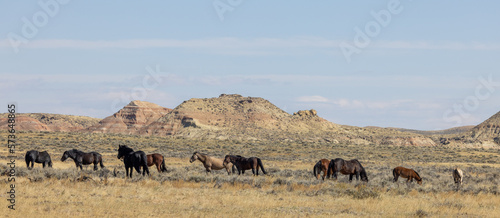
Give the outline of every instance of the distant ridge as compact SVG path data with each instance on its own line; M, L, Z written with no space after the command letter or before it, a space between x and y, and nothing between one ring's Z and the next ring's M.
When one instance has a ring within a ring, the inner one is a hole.
M498 146L500 142L500 111L476 127L468 126L438 131L424 131L392 128L370 127L359 127L335 124L320 117L317 111L313 109L300 111L289 114L267 100L259 97L246 97L236 94L222 94L218 97L210 98L193 98L185 101L173 109L165 108L153 103L141 101L133 101L112 115L101 120L94 118L67 115L49 114L19 114L16 121L17 130L40 131L60 131L98 133L113 133L170 137L177 137L195 139L210 139L244 141L268 141L272 143L291 142L312 143L351 144L409 146L434 146L438 145L459 146ZM7 114L0 114L0 129L7 129Z
M100 119L82 116L66 115L43 113L21 113L16 115L16 130L33 131L52 131L69 132L78 131L86 128L99 122ZM0 114L0 129L7 129L7 124L8 120L7 118L8 114Z

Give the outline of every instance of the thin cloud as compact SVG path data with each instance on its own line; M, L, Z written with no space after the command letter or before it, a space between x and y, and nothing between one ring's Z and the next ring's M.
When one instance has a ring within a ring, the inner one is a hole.
M32 40L21 47L35 49L137 49L160 48L199 49L208 49L218 53L239 54L252 54L257 55L268 54L273 52L282 53L281 49L319 49L327 51L331 51L331 49L338 49L341 42L346 40L335 40L318 37L267 38L246 39L230 37L222 37L220 38L183 40L173 39L138 39L116 40L90 40L56 39ZM496 43L474 42L469 43L459 42L439 42L417 41L380 41L372 46L379 49L413 49L436 50L500 50L500 44ZM8 39L4 39L0 41L0 47L12 47Z
M297 98L296 101L300 102L309 103L325 103L330 101L326 98L321 96L315 95L317 96L302 96Z

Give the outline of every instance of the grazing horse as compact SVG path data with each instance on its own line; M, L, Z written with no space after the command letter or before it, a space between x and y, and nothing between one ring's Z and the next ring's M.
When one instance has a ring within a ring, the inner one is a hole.
M315 165L313 169L313 173L316 178L319 179L321 175L321 172L323 172L323 174L322 179L324 180L327 175L328 174L332 174L332 172L331 171L327 173L328 167L330 163L331 162L327 159L320 159Z
M231 163L230 162L227 166L223 164L223 160L218 158L212 157L208 155L197 152L194 152L191 158L190 159L190 163L192 163L197 160L198 160L203 163L203 164L206 169L207 174L213 170L217 170L226 169L226 170L229 176L231 174L231 170L232 168L232 173L235 173L235 166Z
M44 168L45 168L47 164L48 167L52 167L52 162L49 154L45 151L41 152L34 150L29 150L31 151L27 151L25 157L26 164L28 169L32 169L35 162L36 163L42 163L43 167ZM31 167L29 166L30 164L31 162Z
M463 179L463 173L461 169L459 168L455 168L453 171L453 176L454 180L457 185L458 188L462 183Z
M407 178L407 183L408 185L415 179L420 186L422 183L422 179L419 175L415 170L406 168L400 166L393 169L393 175L394 177L393 182L397 182L399 176L400 177Z
M160 172L166 172L167 170L165 165L164 158L161 154L155 153L151 154L148 154L147 157L147 166L149 167L155 165L159 173Z
M264 174L267 174L264 169L262 162L260 158L254 157L247 158L237 155L238 156L230 155L226 155L223 162L224 166L228 166L228 164L233 163L231 164L235 165L238 171L238 176L242 173L244 174L245 170L252 169L253 175L257 175L258 177L259 166L260 168Z
M150 175L147 163L147 155L142 151L138 151L134 152L134 150L130 148L125 145L119 145L118 153L117 158L119 159L124 158L124 163L126 170L126 176L132 178L132 174L133 170L134 167L139 174L141 173L141 167L143 168L143 172L142 173L144 177L146 172L149 176ZM130 175L129 172L129 168L130 170Z
M327 179L328 177L329 179L331 171L333 173L333 177L337 180L337 176L338 172L339 172L345 175L349 175L349 181L351 182L353 178L354 175L358 181L360 176L361 177L361 181L365 181L368 182L368 180L366 172L364 168L357 159L349 160L351 161L346 161L340 158L336 158L331 160L329 165L328 168Z
M61 159L64 162L68 157L74 160L76 167L81 169L82 170L83 170L82 165L85 165L94 164L94 170L95 172L98 168L98 164L100 164L102 170L104 167L102 160L102 156L98 153L94 152L85 153L81 151L76 149L72 149L72 150L65 151Z

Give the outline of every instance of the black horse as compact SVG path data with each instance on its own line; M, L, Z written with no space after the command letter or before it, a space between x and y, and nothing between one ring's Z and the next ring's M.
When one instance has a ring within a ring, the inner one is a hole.
M117 158L119 159L124 158L124 163L126 170L126 176L130 176L131 179L133 170L132 167L134 167L139 174L141 173L140 169L142 166L143 170L143 176L144 176L146 172L149 176L150 175L149 170L147 164L147 155L142 151L138 151L134 152L134 150L130 148L125 145L119 145L118 153ZM129 168L130 170L130 175L129 172Z
M333 172L333 177L337 180L337 176L338 172L339 172L345 175L349 175L349 181L352 181L354 174L355 176L358 181L360 176L362 181L364 181L368 182L366 171L357 159L349 160L351 161L346 161L340 158L336 158L331 160L328 168L328 173L327 178L331 177L330 176L330 173Z
M95 152L92 152L86 153L76 149L72 149L72 150L65 151L61 159L64 162L68 157L74 160L76 167L81 169L82 170L83 170L82 165L85 165L94 164L94 171L98 170L98 164L100 164L101 169L104 168L103 162L102 161L102 157L99 153Z
M26 152L25 159L27 166L28 169L32 169L34 165L34 163L42 163L44 168L45 168L47 164L48 167L52 167L52 162L49 154L45 151L41 152L35 150L31 150ZM31 167L29 166L30 164L31 162Z

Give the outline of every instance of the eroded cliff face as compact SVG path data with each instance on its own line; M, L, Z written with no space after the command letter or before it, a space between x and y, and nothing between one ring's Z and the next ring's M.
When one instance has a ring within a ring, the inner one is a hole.
M171 111L171 109L162 107L158 105L152 103L141 101L132 101L127 105L123 108L111 116L107 117L96 124L86 129L87 132L98 133L113 133L136 134L140 134L142 128L143 128L167 114Z

